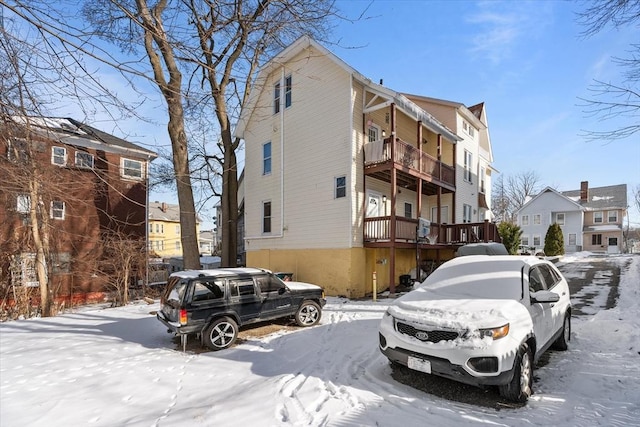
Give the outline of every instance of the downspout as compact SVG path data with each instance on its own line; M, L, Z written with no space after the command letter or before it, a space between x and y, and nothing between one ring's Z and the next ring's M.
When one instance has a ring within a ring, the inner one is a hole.
M146 173L146 186L145 191L146 195L145 214L145 250L146 254L145 277L145 284L148 285L149 283L149 259L150 255L149 234L149 202L150 198L149 194L150 190L149 185L149 177L150 157L151 156L147 155L147 161L145 173Z

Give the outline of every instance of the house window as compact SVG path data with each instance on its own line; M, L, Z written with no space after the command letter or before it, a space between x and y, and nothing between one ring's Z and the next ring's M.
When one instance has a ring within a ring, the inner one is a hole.
M463 121L463 129L468 132L469 125L468 124L466 121Z
M602 223L603 221L603 212L594 212L593 215L593 222L596 223Z
M51 160L52 164L58 165L61 166L66 166L67 156L66 148L54 146L53 148L52 146L52 156Z
M181 242L177 241L175 243L175 250L179 251L180 249L180 243Z
M527 215L522 215L521 218L521 225L524 226L528 226L529 224L529 216Z
M263 202L263 233L270 233L271 231L271 221L272 217L271 206L271 202Z
M608 222L610 223L614 223L618 221L618 211L608 211Z
M405 202L404 205L404 217L407 218L412 218L412 207L413 207L411 203Z
M268 143L263 144L263 175L267 175L271 173L271 161L272 157L271 148L271 142L266 142Z
M529 237L527 236L522 236L521 239L521 245L524 246L529 246Z
M341 198L346 197L346 176L343 176L335 178L335 198Z
M22 139L10 139L8 142L7 159L12 162L17 163L25 163L28 159L28 144L26 140Z
M17 212L22 214L26 214L30 212L30 197L29 195L21 194L23 195L18 195L16 199L16 210Z
M149 223L149 233L153 233L153 223Z
M75 153L75 165L80 168L85 168L92 169L94 166L94 159L93 155L85 152L81 152L79 151Z
M602 245L602 235L600 234L593 234L592 237L592 245Z
M160 233L160 224L158 223L156 223L156 233Z
M290 75L285 78L285 108L287 108L291 106L292 102L292 76Z
M379 139L380 129L378 126L372 125L368 127L368 141L371 142L376 141Z
M577 243L577 235L574 233L570 233L568 236L568 244L571 246L575 246Z
M440 222L444 224L448 223L448 206L442 206L440 210L440 213L441 217ZM431 221L438 223L438 218L437 216L438 210L435 206L431 208Z
M486 168L484 167L480 167L480 192L485 193L485 182Z
M475 129L471 126L469 124L468 132L471 137L474 137Z
M540 225L541 221L541 215L539 214L534 214L533 217L533 224L536 225Z
M533 238L533 246L539 247L541 243L541 236L539 235L534 235Z
M608 238L608 246L618 246L618 239L615 237L612 237Z
M175 228L175 234L179 235L180 233L180 225L176 225Z
M164 224L161 223L160 226L161 233L164 233Z
M464 180L468 182L472 182L472 173L471 169L472 165L472 153L466 150L464 152Z
M556 215L555 222L559 225L564 225L565 221L565 214L563 213L556 213Z
M53 201L51 202L50 213L50 217L53 219L58 219L63 220L65 216L65 203L62 201Z
M469 223L471 222L472 214L472 209L471 205L465 204L463 206L463 222L465 223Z
M279 82L274 85L274 114L276 114L280 112L280 107L281 93L280 95L281 90L281 86L280 82Z
M142 162L134 160L123 158L121 161L121 175L127 178L142 179L143 175L143 166Z

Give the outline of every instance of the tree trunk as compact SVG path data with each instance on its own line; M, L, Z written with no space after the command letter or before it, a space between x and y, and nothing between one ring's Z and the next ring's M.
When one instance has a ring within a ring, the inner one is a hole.
M41 316L46 317L51 316L51 304L49 296L48 276L47 273L46 254L48 249L45 245L48 243L47 230L44 226L47 222L45 216L47 212L38 215L40 197L39 184L36 176L29 182L30 192L30 223L35 252L35 268L40 290L40 300ZM41 217L45 224L41 224Z
M237 261L238 227L237 229L238 215L238 206L237 193L238 189L237 170L237 161L235 151L233 147L231 133L229 129L222 132L222 137L225 150L223 173L221 205L222 211L222 244L221 265L227 267L237 267Z

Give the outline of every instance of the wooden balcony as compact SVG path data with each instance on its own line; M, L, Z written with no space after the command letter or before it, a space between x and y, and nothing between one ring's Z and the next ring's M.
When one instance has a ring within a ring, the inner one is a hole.
M389 182L391 169L395 168L397 172L398 186L417 191L417 178L421 179L426 183L421 192L425 194L433 194L435 186L440 186L447 192L455 191L455 171L454 167L447 165L399 138L386 138L386 139L365 143L364 148L364 158L365 174L384 181Z
M476 223L452 224L439 224L431 223L431 234L428 241L421 242L421 245L438 247L449 246L458 246L469 243L488 242L502 242L495 224L487 221ZM364 218L364 241L365 247L414 247L417 240L417 232L418 220L396 216L396 232L394 237L391 236L391 216Z

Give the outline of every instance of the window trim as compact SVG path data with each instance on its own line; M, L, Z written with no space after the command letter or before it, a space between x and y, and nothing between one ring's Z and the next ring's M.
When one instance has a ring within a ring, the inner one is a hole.
M341 175L334 178L334 197L335 199L342 198L346 198L346 190L347 186L346 181L346 177L345 175ZM342 185L340 185L340 180L344 180L343 181Z
M272 145L271 141L269 141L262 144L263 166L263 171L262 175L264 176L267 175L271 175L272 171ZM268 146L269 148L268 158L265 150ZM268 165L268 169L267 171L267 167Z
M16 197L16 212L22 214L27 214L29 213L31 208L31 204L30 195L28 194L18 194Z
M145 170L144 165L142 161L121 157L120 166L120 174L122 178L137 180L143 180L145 177ZM138 163L140 167L139 169L140 175L135 175L127 174L126 171L129 170L137 170L132 168L125 165L125 161L126 162Z
M52 219L59 220L63 220L65 219L66 207L66 203L63 201L55 200L50 202L50 218ZM54 207L55 202L56 203L60 203L62 204L61 208L57 207L59 208ZM60 212L59 216L54 215L56 212Z
M74 163L77 168L86 169L94 169L95 162L93 154L83 151L76 151L75 154L75 163ZM79 162L79 158L82 158L82 156L87 156L87 159L90 159L90 166L88 166Z
M471 223L472 221L472 206L468 204L463 204L463 223Z
M272 231L272 217L273 219L272 210L272 203L269 199L268 201L262 201L262 234L270 234ZM266 211L268 207L268 212Z
M565 213L561 212L563 213L556 213L555 216L555 223L557 223L559 225L564 225L566 220L566 216ZM560 220L560 217L562 217L562 220Z
M472 183L472 166L473 160L472 153L468 150L464 149L464 181L471 183Z
M407 218L413 218L413 203L409 202L404 202L404 217Z
M618 211L616 210L609 210L611 211L607 211L607 222L610 223L617 223L618 221ZM611 218L611 215L612 213L615 214L615 218L612 222Z
M273 94L274 96L273 113L274 115L280 113L281 109L281 100L282 98L281 83L282 82L278 81L274 84L274 90Z
M284 108L287 109L291 107L292 103L292 74L290 74L284 77Z
M533 214L532 223L534 225L540 225L541 223L541 214Z
M529 215L527 214L525 215L521 215L521 226L529 226Z
M604 215L603 211L594 211L593 214L593 223L596 224L600 224L604 223ZM599 217L599 221L598 219Z
M52 146L51 149L51 163L54 165L62 167L66 166L67 162L67 149L64 147L56 146ZM61 157L55 153L56 149L62 150L62 162L60 163L56 162L56 159Z

